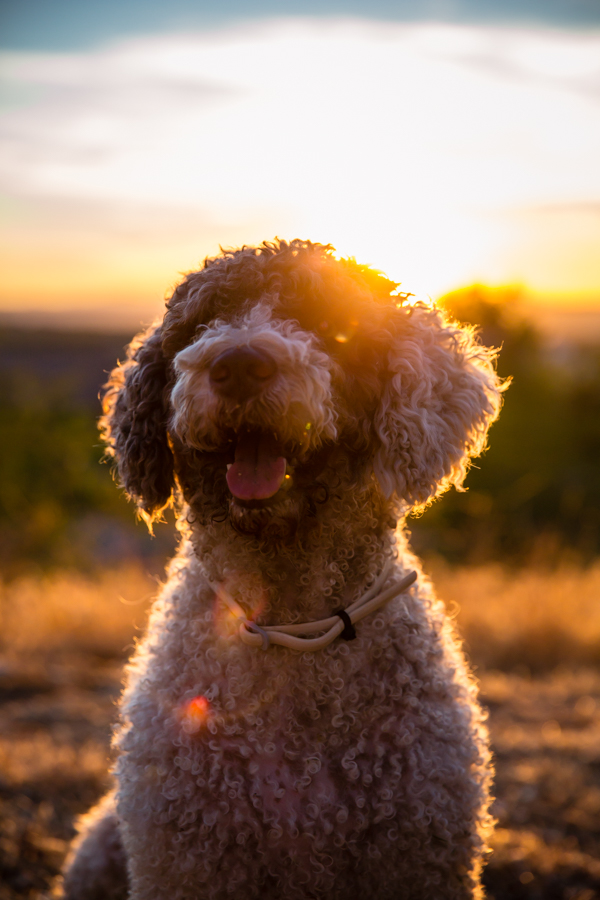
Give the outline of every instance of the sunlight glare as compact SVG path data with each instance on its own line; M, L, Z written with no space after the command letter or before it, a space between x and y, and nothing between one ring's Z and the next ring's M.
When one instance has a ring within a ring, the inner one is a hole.
M600 66L600 36L520 29L335 20L282 19L206 32L139 37L87 52L67 54L11 54L2 59L9 85L38 91L33 101L5 110L0 179L15 204L7 216L2 302L54 303L63 286L65 298L134 296L160 299L177 272L196 268L204 255L218 253L218 247L279 237L319 240L380 269L411 292L433 296L469 282L518 280L539 288L539 267L523 252L523 229L534 224L525 218L514 228L518 211L548 203L574 205L600 194L600 125L590 85ZM589 291L600 288L598 255L587 252L585 270ZM565 244L555 228L545 252L552 259L562 254ZM592 247L596 236L590 217L582 216L577 227L588 235L581 246ZM34 247L37 259L48 246L44 267L23 265Z

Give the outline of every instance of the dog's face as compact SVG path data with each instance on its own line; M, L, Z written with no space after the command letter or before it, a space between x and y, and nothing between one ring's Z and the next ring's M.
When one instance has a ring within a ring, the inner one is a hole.
M269 304L259 303L244 310L230 321L216 320L202 330L197 340L175 356L174 364L177 380L171 395L173 410L171 429L181 442L199 450L233 454L236 463L228 471L227 479L233 498L257 504L271 498L282 485L288 467L295 461L303 461L326 441L333 442L337 437L339 408L334 400L333 379L339 380L339 368L311 333L298 327L297 323L275 318Z
M272 305L264 299L256 304L246 304L227 321L218 318L202 329L197 339L173 358L176 381L171 395L172 413L170 430L173 435L175 454L179 461L179 479L192 508L206 507L210 499L217 508L226 508L238 530L259 531L274 516L284 514L288 527L300 517L306 494L306 477L323 445L333 446L338 436L340 409L334 383L341 381L339 367L314 336L296 323L276 315ZM205 484L198 495L195 469L211 458L218 460L220 472L214 471L212 488ZM180 464L188 457L190 465ZM198 452L189 455L189 447Z
M325 247L298 241L244 249L207 261L204 269L187 277L169 301L164 321L131 345L128 362L114 371L105 402L104 433L126 489L149 517L161 510L178 486L196 519L229 521L237 531L288 537L319 503L326 503L330 486L355 490L376 480L385 496L395 494L405 508L426 503L452 483L461 484L469 458L482 450L488 426L498 413L500 387L493 368L493 357L466 329L445 322L440 312L427 306L403 304L392 282L352 261L337 261Z

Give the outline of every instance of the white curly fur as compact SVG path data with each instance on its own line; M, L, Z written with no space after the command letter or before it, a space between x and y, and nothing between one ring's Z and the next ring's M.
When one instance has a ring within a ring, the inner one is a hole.
M455 634L396 521L398 514L425 503L452 483L461 484L469 458L482 450L488 425L498 413L500 392L492 357L469 331L446 321L435 308L402 305L393 295L382 305L364 269L333 260L328 249L302 242L281 243L224 254L190 277L170 303L164 323L135 344L128 364L114 374L104 427L127 490L149 514L165 503L165 479L150 481L152 466L173 459L173 487L179 492L181 545L129 668L117 733L116 805L108 801L83 834L65 876L65 896L71 900L121 896L127 882L132 900L362 898L405 900L481 897L480 872L491 822L488 810L491 767L484 719ZM395 559L394 580L416 567L420 573L416 586L361 622L354 642L336 641L322 651L301 653L277 646L263 652L238 641L217 584L260 623L280 623L320 618L348 605L364 592L388 559ZM248 425L275 431L293 455L290 483L262 508L245 509L227 491L224 478L231 432ZM345 287L355 279L357 309L365 311L364 333L355 325L356 345L385 347L360 369L354 359L286 312L286 295L317 289L325 320L344 311L329 298L327 278ZM211 362L225 349L242 345L266 350L278 364L278 375L265 392L237 403L218 395L207 374ZM95 840L97 859L108 859L118 831L128 863L108 892L88 859ZM234 299L198 311L198 297L225 295L228 289ZM280 285L279 293L269 284L252 300L250 286L270 279ZM152 371L155 390L145 381L145 367Z

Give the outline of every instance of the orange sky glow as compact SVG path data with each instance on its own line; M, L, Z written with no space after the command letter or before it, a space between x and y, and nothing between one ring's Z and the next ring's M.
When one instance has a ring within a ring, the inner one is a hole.
M281 19L209 32L128 38L85 53L0 53L4 101L0 109L1 272L0 312L53 311L108 327L148 322L159 311L166 291L217 248L279 237L331 241L340 252L377 266L418 296L435 296L473 282L525 285L532 303L600 310L600 33L497 27Z

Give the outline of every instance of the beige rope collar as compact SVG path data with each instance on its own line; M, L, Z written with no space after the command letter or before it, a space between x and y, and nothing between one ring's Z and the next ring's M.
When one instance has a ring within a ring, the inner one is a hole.
M330 617L309 623L298 623L287 625L274 625L260 626L240 613L240 607L224 592L221 596L240 623L238 631L241 640L249 646L262 647L265 651L272 644L276 644L300 651L316 651L326 647L348 628L348 621L352 625L378 609L403 592L417 580L417 571L411 571L400 581L381 591L393 568L393 562L389 561L373 584L363 595L344 610ZM317 632L325 632L316 638L302 637Z

